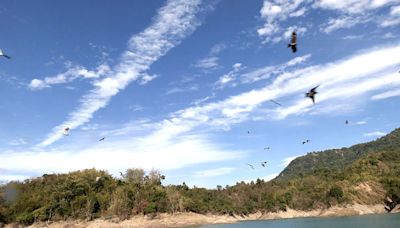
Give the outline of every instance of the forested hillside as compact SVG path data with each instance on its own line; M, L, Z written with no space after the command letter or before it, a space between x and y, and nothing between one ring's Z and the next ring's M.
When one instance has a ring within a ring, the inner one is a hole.
M46 174L40 177L19 182L11 182L0 187L0 222L7 223L14 222L29 224L38 221L77 219L92 219L100 217L108 218L117 217L124 219L134 215L145 214L187 212L241 215L257 212L271 212L290 208L302 210L308 210L318 208L327 208L333 205L348 203L373 204L383 203L388 196L395 202L399 202L400 190L400 130L398 129L384 137L372 142L358 145L348 148L308 154L295 160L274 180L267 182L259 179L249 184L242 182L232 186L219 186L215 189L211 190L203 188L189 188L186 184L165 186L161 184L165 176L154 170L147 174L141 169L128 169L121 178L115 178L106 172L92 169L63 174Z

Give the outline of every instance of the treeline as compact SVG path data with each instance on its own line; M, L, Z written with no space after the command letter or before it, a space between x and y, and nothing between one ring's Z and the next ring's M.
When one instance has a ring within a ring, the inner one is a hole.
M41 177L20 182L11 182L0 187L0 222L28 224L39 221L75 219L82 219L89 220L100 217L107 218L119 217L125 219L135 215L154 215L158 213L165 213L188 212L239 215L245 215L256 212L272 212L284 210L288 207L301 210L306 210L318 208L326 208L337 204L355 202L367 204L383 203L387 196L398 201L400 194L400 150L393 150L370 154L356 161L351 165L341 171L334 169L322 169L314 170L312 174L303 175L289 180L279 178L268 182L259 179L249 184L242 182L232 186L219 186L211 190L203 188L189 188L186 184L163 186L162 182L165 177L155 170L150 171L147 175L142 169L129 169L119 178L114 178L106 172L92 169L64 174L46 174ZM379 193L379 189L384 189L383 193L373 196L365 194L355 188L361 183L368 183L373 190Z

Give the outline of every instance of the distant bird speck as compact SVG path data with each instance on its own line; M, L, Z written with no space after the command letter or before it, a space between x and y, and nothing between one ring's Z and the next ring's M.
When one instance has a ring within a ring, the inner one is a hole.
M350 123L349 122L347 119L345 122L346 125Z
M292 32L291 43L288 44L288 49L289 47L291 48L293 53L296 53L297 51L297 36L296 32Z
M247 131L248 134L250 134L250 131Z
M254 166L250 164L246 163L250 168L254 170Z
M312 100L315 105L315 96L318 92L316 90L319 86L319 85L315 87L310 90L310 91L305 94L305 96L311 99L312 99Z
M277 104L277 105L282 106L280 103L274 100L270 100L271 102Z
M100 139L98 140L100 141L104 141L105 139L105 137L104 137Z
M265 167L267 163L267 161L265 161L261 163L261 166Z
M308 140L303 141L302 143L303 145L310 142L310 140L306 139Z
M64 127L63 134L65 136L69 136L70 129L71 128L67 127L65 129Z
M271 148L269 147L265 147L264 150L269 150Z

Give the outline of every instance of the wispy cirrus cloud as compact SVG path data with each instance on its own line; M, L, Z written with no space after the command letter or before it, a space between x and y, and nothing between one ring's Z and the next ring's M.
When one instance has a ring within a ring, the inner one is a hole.
M364 133L364 136L367 137L378 137L386 135L387 133L380 131L376 131L372 132Z
M302 16L312 9L333 12L335 16L330 17L328 21L323 21L319 26L321 31L325 33L330 33L336 30L350 28L360 24L373 23L379 27L385 27L394 26L400 23L400 14L398 8L399 0L360 0L342 1L320 0L297 0L291 1L269 0L265 0L259 14L264 21L264 25L257 30L259 37L263 39L263 43L275 43L281 41L283 37L283 31L289 30L288 24L299 23L295 25L306 30L308 28L299 26L300 22L291 20L296 17ZM377 13L377 9L385 9L381 13Z
M393 97L400 96L400 88L396 89L395 89L381 93L374 95L370 98L373 100L380 100L389 98Z
M104 78L93 83L94 88L81 98L80 106L74 111L69 114L69 118L59 125L53 128L52 132L38 146L45 146L50 145L62 137L60 132L66 125L72 129L77 127L89 121L97 110L105 107L113 96L117 94L131 82L139 79L142 74L146 72L153 63L182 41L188 35L200 24L197 14L201 11L201 0L187 0L189 1L180 0L174 1L170 0L159 10L157 15L151 25L142 32L132 37L128 43L128 50L123 53L120 62L116 66L112 68L112 73Z
M88 70L82 66L76 65L75 66L69 65L67 66L67 70L54 76L46 77L43 80L34 78L28 85L28 88L32 90L39 90L52 87L52 85L68 83L73 81L79 78L89 79L93 79L98 78L110 73L110 68L107 64L103 64L99 66L94 70Z
M222 168L211 169L199 171L197 171L194 175L195 178L200 178L213 177L225 175L232 173L237 168L229 167L220 167Z
M226 43L221 42L212 46L208 54L208 56L201 59L197 61L194 65L194 67L203 69L204 70L211 70L215 69L219 67L219 59L218 55L224 50L228 47Z

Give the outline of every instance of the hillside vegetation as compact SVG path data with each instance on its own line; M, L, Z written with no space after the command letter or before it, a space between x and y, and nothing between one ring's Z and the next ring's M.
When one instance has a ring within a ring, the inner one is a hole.
M155 170L147 173L140 169L128 169L121 179L114 178L106 172L92 169L62 174L46 174L40 177L19 182L11 182L0 187L0 222L7 223L15 222L25 224L29 224L38 221L77 219L84 219L89 220L100 217L125 219L135 215L154 215L158 213L165 213L188 212L239 215L245 215L256 212L273 212L290 208L301 210L309 210L319 208L327 208L334 205L351 203L370 204L383 203L388 196L395 203L400 202L400 128L387 135L373 142L356 145L352 147L307 154L294 160L276 179L268 182L259 179L248 184L241 182L233 186L217 186L217 189L189 188L186 184L163 186L162 181L165 177Z

